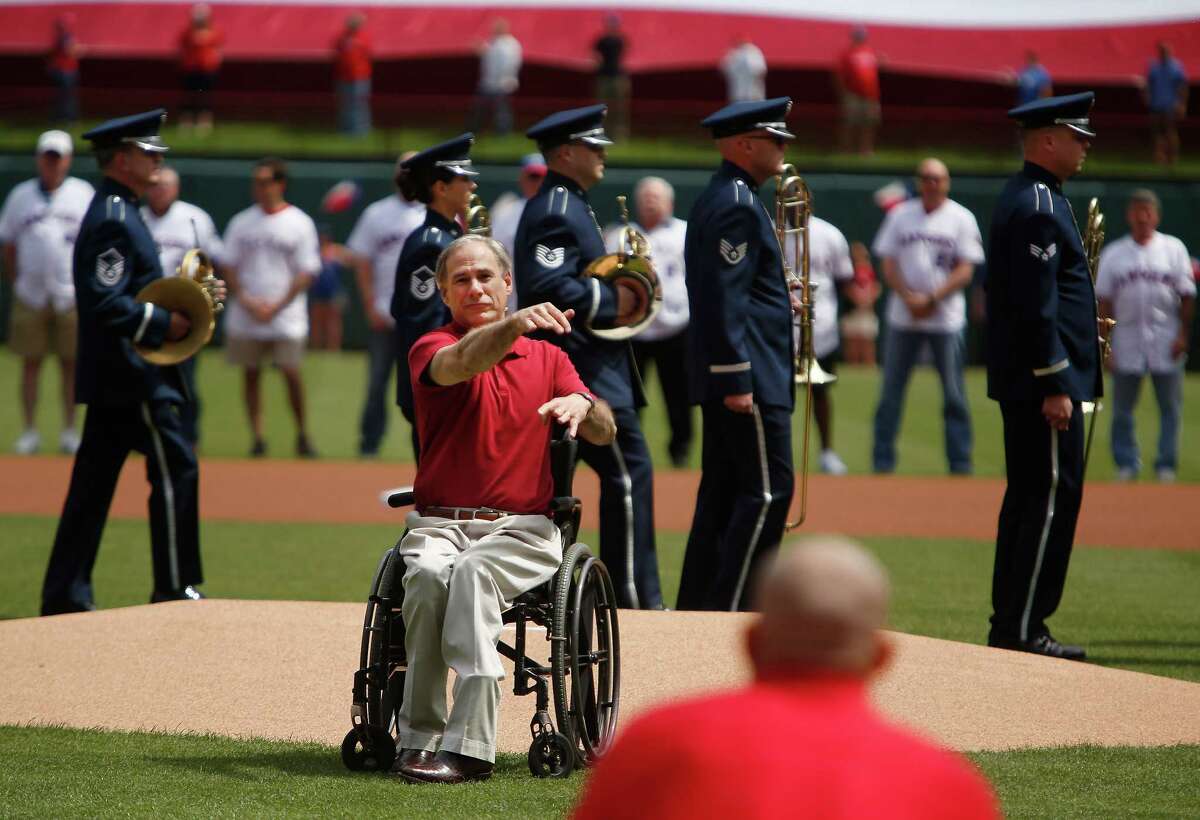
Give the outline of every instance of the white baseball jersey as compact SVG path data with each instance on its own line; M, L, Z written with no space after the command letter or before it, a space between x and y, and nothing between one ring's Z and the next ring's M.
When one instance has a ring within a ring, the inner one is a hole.
M873 251L877 257L893 257L904 284L917 293L931 294L945 282L951 270L960 262L981 263L984 257L979 227L973 214L960 204L949 199L929 214L919 197L897 204L889 211L874 240ZM960 289L937 304L932 316L922 319L914 319L899 294L893 291L889 295L886 317L889 325L898 329L945 333L961 331L965 325L965 295Z
M236 270L239 294L277 301L285 296L297 276L307 274L315 278L321 269L318 234L313 220L296 206L288 205L273 213L268 213L255 204L234 216L227 227L221 261ZM228 336L266 340L305 338L308 332L307 293L301 292L268 323L257 322L234 296L224 324Z
M177 275L179 265L187 251L198 247L214 260L221 259L223 254L223 245L210 216L198 206L179 200L173 202L161 217L156 215L149 206L142 206L141 211L142 218L156 243L164 277Z
M838 283L853 279L854 271L847 241L842 232L829 222L813 216L809 223L810 281L817 286L813 319L813 350L816 357L821 358L834 352L839 344L838 317ZM801 274L799 264L795 257L795 246L789 237L785 250L789 264L798 278Z
M687 227L686 221L672 216L667 218L650 231L634 223L634 228L643 234L649 242L649 256L658 275L662 289L663 301L662 309L657 317L634 338L640 341L650 342L672 337L682 331L688 325L690 314L684 259L684 245ZM621 225L612 225L604 233L606 247L611 254L617 252Z
M720 68L726 79L728 95L730 102L753 100L762 100L765 96L765 77L768 68L763 53L753 43L744 43L728 52L721 61Z
M351 233L346 245L352 252L369 260L371 266L374 295L373 306L383 316L390 316L390 306L394 289L397 264L405 242L411 232L423 224L426 214L426 206L419 202L410 203L396 193L370 204L360 216Z
M40 309L51 303L56 312L68 312L75 305L72 266L73 249L81 222L95 194L93 187L84 180L68 176L55 191L47 195L36 178L20 183L11 190L0 212L0 243L14 245L16 253L15 296L28 307Z
M515 238L520 219L528 200L513 192L506 192L496 199L488 213L491 221L492 236L508 251L510 258L514 257ZM512 289L508 302L508 310L510 314L518 309L517 290L514 272Z
M1112 353L1115 370L1126 373L1167 372L1179 365L1170 356L1171 343L1180 333L1180 299L1197 294L1189 255L1183 243L1176 237L1156 232L1144 246L1128 235L1104 247L1099 260L1096 289L1097 297L1112 301L1116 325L1112 333Z

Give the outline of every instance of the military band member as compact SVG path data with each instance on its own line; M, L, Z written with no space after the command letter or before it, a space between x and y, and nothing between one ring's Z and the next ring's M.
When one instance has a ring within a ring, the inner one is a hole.
M477 188L469 152L475 136L465 133L451 140L424 150L401 162L395 182L404 198L426 204L425 221L406 238L397 263L390 311L396 326L397 403L412 428L413 455L419 459L419 444L407 356L414 342L424 334L450 321L449 311L439 296L435 274L437 261L442 251L463 234L463 225L471 195Z
M1055 641L1046 624L1061 600L1082 496L1085 425L1082 404L1102 395L1095 295L1079 227L1061 185L1081 170L1094 134L1087 119L1095 95L1087 93L1041 99L1007 112L1021 124L1024 166L1006 185L994 211L987 258L988 396L999 402L1003 421L1008 484L999 517L993 581L990 646L1076 660L1085 659L1084 649Z
M41 613L47 615L95 609L91 576L113 493L123 464L130 449L144 453L151 490L149 508L154 584L151 602L202 598L194 586L201 582L197 507L198 467L192 448L183 436L178 410L187 393L177 366L155 366L136 354L134 344L156 350L166 341L185 338L191 325L187 317L151 303L136 302L135 294L162 275L157 248L139 213L139 199L157 179L166 147L158 136L166 112L158 110L106 122L82 135L91 141L104 177L83 220L74 251L73 268L79 319L76 399L89 406L43 588ZM224 296L223 283L218 283L219 298Z
M549 301L561 310L573 309L577 318L569 334L548 339L564 348L583 381L612 407L618 429L616 442L603 447L581 441L580 456L600 477L600 556L610 570L620 606L634 608L661 608L662 600L655 550L651 459L635 411L645 403L629 343L598 338L588 330L630 324L638 318L636 296L628 288L580 276L591 261L606 254L602 234L586 192L603 178L607 146L613 144L602 127L607 107L600 104L555 113L530 128L526 135L536 142L549 170L537 194L524 206L515 241L515 267L520 307Z
M701 405L703 421L702 477L685 557L678 601L678 608L735 611L749 608L749 582L756 566L779 546L792 494L791 416L794 404L793 301L772 219L758 196L758 187L781 169L786 143L794 137L784 122L792 102L787 97L732 104L704 119L724 160L689 215L685 254L691 318L688 341L690 401Z

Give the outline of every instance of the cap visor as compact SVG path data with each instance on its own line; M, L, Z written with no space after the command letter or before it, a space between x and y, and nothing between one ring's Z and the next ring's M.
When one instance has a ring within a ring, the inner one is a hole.
M607 137L607 135L593 135L591 136L580 137L580 141L593 146L605 146L614 144L612 140Z
M1077 133L1090 138L1095 138L1097 133L1086 127L1077 125L1070 124L1066 126Z
M458 176L471 177L479 176L479 172L470 169L457 166L443 166L448 170Z
M774 127L768 127L764 129L768 133L786 139L791 140L796 138L794 134L784 128Z
M135 145L145 151L151 153L165 153L169 151L169 147L162 143L156 136L152 138L131 138L125 141Z

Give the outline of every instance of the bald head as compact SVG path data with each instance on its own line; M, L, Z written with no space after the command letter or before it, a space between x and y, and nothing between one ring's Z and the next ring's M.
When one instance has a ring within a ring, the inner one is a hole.
M930 157L921 161L917 167L916 176L918 192L926 210L931 212L946 201L950 188L950 175L947 167L940 159Z
M890 586L885 572L877 560L855 542L831 536L806 539L777 557L758 580L757 603L762 617L751 629L749 639L751 656L758 674L778 672L836 672L864 677L880 666L887 654L879 631L885 625Z

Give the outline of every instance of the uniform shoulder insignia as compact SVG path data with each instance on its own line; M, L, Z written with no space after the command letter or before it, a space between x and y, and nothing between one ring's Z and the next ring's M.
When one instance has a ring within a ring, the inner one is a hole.
M410 291L413 297L419 300L428 300L436 291L436 274L427 266L423 265L410 274Z
M115 248L111 248L98 255L96 264L95 275L100 284L106 287L110 287L118 283L123 276L125 267L124 257Z
M1032 256L1043 261L1048 261L1057 254L1057 247L1056 243L1052 243L1044 249L1035 244L1031 243L1029 247Z
M552 214L556 212L565 216L569 200L568 193L565 187L561 186L556 186L552 190L548 199L547 214Z
M740 262L745 256L748 248L748 242L743 242L735 246L727 240L722 238L719 243L719 251L720 255L725 262L730 265L734 265Z
M547 269L555 269L561 266L565 260L565 248L551 248L538 243L535 247L535 257L540 265Z
M1054 209L1052 193L1046 184L1038 182L1033 185L1034 201L1034 211L1041 211L1043 201L1045 201L1047 209L1050 214L1054 214Z

